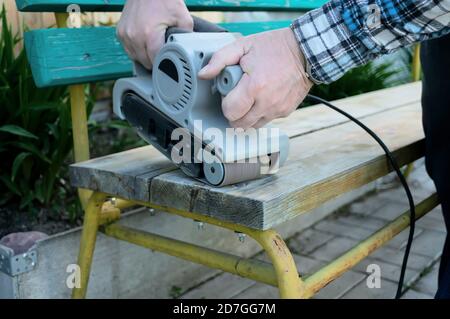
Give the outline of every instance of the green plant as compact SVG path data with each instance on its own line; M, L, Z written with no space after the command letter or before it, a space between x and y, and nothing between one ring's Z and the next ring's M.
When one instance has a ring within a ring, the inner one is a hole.
M26 57L25 50L19 47L20 39L17 35L13 35L6 18L6 11L3 7L0 17L1 21L0 48L0 154L1 158L0 167L0 206L10 203L19 203L20 209L36 207L35 205L48 206L60 191L66 192L65 186L61 179L62 168L72 149L72 142L70 116L70 110L68 106L67 89L62 87L39 89L35 86Z
M92 157L98 157L131 149L147 145L147 143L138 136L133 128L125 121L112 119L102 123L90 122L90 130L91 152Z
M393 76L400 71L391 68L391 63L375 64L370 62L370 63L354 69L348 72L338 80L330 84L315 85L311 90L311 94L318 96L330 101L360 94L400 84L393 80ZM310 105L307 101L304 106Z
M182 295L183 289L177 286L173 286L170 288L169 295L172 299L176 299L180 297Z

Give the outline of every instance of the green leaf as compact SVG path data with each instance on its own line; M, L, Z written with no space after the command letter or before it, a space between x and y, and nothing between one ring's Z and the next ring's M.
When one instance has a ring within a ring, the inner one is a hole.
M36 199L38 199L40 203L44 203L44 189L42 181L42 179L38 179L35 184L35 195Z
M22 198L20 204L20 209L22 209L24 208L31 203L34 198L34 196L33 192L29 192L23 197Z
M12 166L12 174L11 179L14 183L15 178L20 167L22 163L27 157L31 155L32 154L27 152L23 152L19 154L15 159Z
M21 196L21 193L17 187L17 186L12 183L5 175L1 175L0 178L0 182L1 180L4 184L10 191L19 196Z
M30 110L35 111L53 110L58 108L61 104L62 103L56 102L44 102L46 103L36 104L30 104L29 106Z
M1 199L0 197L0 206L2 206L8 202L13 196L11 193L6 193L6 195L5 193Z
M0 127L0 131L1 131L15 135L16 135L29 138L37 139L39 138L35 135L20 127L21 126L13 125L5 125Z
M72 139L70 110L69 106L70 102L67 86L60 86L41 89L36 87L28 61L23 46L17 46L23 35L19 32L15 33L10 26L6 12L0 3L0 153L2 157L0 168L0 190L2 194L0 202L0 206L6 203L20 204L30 211L38 206L47 205L59 194L59 187L55 182L62 176L67 176L64 172L67 160L71 153L72 147ZM61 197L56 200L66 200ZM55 134L48 134L52 130Z
M32 144L29 144L21 142L14 142L10 144L17 147L18 147L26 151L30 152L35 155L41 159L45 162L50 164L51 162L51 160L44 154Z
M107 125L107 127L111 128L120 129L129 129L132 127L127 123L129 122L123 121L117 121L111 120Z

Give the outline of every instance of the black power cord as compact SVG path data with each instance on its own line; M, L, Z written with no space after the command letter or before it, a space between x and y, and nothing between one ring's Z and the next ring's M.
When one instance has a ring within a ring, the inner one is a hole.
M343 115L359 126L369 134L381 147L384 151L390 164L395 171L406 193L410 208L410 230L403 260L395 299L400 299L402 291L407 264L410 251L414 235L415 225L415 215L416 217L414 200L406 180L399 167L398 163L389 149L377 134L356 118L335 106L329 102L319 97L310 94L306 97L315 102L323 104Z

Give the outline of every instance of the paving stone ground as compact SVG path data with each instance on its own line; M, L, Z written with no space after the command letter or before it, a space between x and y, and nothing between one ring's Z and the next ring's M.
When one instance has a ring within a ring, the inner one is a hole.
M378 190L343 208L286 241L292 252L301 276L311 274L349 249L397 216L408 209L406 198L403 190L390 175L379 182ZM395 294L409 228L398 235L394 239L320 291L314 298L353 298L357 299L374 298L393 298ZM437 289L437 276L440 257L446 233L440 208L439 206L416 223L415 238L409 259L405 282L408 288L402 297L407 299L432 299ZM225 273L221 273L214 278L183 294L180 298L278 298L278 289ZM414 163L416 167L408 181L412 190L416 203L427 197L435 191L434 185L425 172L423 161ZM381 272L381 286L377 288L369 288L367 283L369 279L368 266L378 265ZM267 257L261 254L255 258L267 261Z

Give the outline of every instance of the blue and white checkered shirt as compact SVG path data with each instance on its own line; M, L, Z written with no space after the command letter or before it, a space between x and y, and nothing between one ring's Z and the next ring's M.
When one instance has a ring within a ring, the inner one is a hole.
M450 33L450 0L332 0L322 7L307 13L294 21L291 26L298 40L307 62L307 71L314 83L329 83L335 81L350 69L363 64L381 55L389 53L413 43L441 36Z

